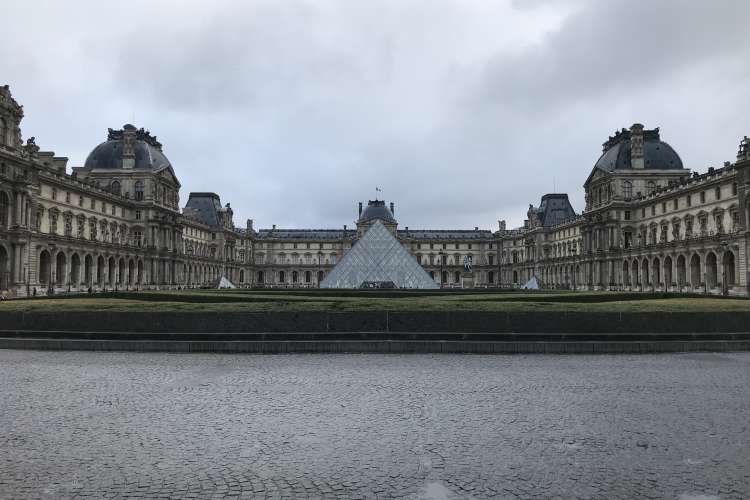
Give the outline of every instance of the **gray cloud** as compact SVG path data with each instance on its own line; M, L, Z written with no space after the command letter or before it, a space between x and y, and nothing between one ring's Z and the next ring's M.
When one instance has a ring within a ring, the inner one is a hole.
M658 126L689 167L702 169L730 158L747 122L740 103L750 102L747 59L750 43L744 33L743 2L611 1L456 2L452 1L378 2L304 1L282 2L148 2L137 0L124 4L32 2L7 6L9 33L0 47L0 72L26 107L25 134L79 164L110 128L132 120L158 134L183 183L183 198L191 190L214 190L234 207L238 223L253 217L259 226L337 227L354 222L357 201L373 196L375 184L383 187L386 199L395 201L399 223L413 227L493 227L498 217L520 224L527 206L549 190L568 191L579 210L583 200L581 186L600 151L600 144L613 130L640 121L649 127Z

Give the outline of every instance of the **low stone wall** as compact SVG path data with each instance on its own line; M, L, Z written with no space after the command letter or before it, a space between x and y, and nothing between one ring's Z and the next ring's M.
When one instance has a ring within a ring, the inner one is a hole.
M665 312L622 313L600 312L461 312L455 311L433 312L341 312L211 313L158 312L56 312L0 313L0 331L144 332L213 333L311 332L444 332L509 333L706 333L747 331L750 324L750 312L715 313Z
M720 352L750 350L750 340L692 341L688 340L664 341L528 341L482 342L426 340L419 341L355 340L320 341L204 341L108 340L29 338L11 338L1 337L0 349L75 350L104 351L171 352L189 353L194 352L275 354L292 353L446 353L487 354L581 354L652 353L706 351Z

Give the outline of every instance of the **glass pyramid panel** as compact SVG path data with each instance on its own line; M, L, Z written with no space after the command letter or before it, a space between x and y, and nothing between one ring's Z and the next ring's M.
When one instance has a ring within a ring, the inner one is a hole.
M385 227L380 221L376 221L353 247L348 252L320 284L320 288L360 288L365 283L386 283L391 282L398 288L409 288L430 289L440 288L437 284L418 263L415 259Z

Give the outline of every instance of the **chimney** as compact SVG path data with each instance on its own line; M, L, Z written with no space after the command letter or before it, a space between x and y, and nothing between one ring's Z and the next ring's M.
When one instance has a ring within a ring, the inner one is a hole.
M134 148L136 141L136 129L133 125L127 124L123 127L123 133L122 137L123 145L123 154L122 167L125 169L132 169L135 165L135 155Z
M474 230L477 231L479 230L479 227L477 226L476 225Z
M644 158L643 127L643 125L637 123L632 125L630 130L631 134L630 136L631 146L631 167L637 169L645 169Z
M394 204L392 201L390 204L390 210L393 216L394 215L395 217L395 213Z
M273 224L272 226L272 230L276 230L276 224Z
M506 229L506 221L504 220L498 220L499 228L500 231L505 231Z
M362 213L363 203L361 202L359 202L359 214L358 214L361 218Z
M246 226L248 232L252 232L253 230L253 219L247 219Z

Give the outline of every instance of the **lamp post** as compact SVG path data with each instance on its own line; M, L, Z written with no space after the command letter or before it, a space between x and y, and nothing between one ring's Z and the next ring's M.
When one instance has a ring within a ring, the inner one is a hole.
M443 272L444 258L445 254L443 252L439 252L440 266L440 286L442 289L444 283L443 276Z
M728 247L728 243L726 241L721 243L721 246L723 250L722 255L721 265L722 271L722 296L728 296L728 291L726 273L727 270L725 264L724 266L725 255ZM718 269L718 262L717 267Z
M322 272L321 265L322 256L322 252L318 252L318 274L316 279L317 283L317 287L320 288L321 276Z

